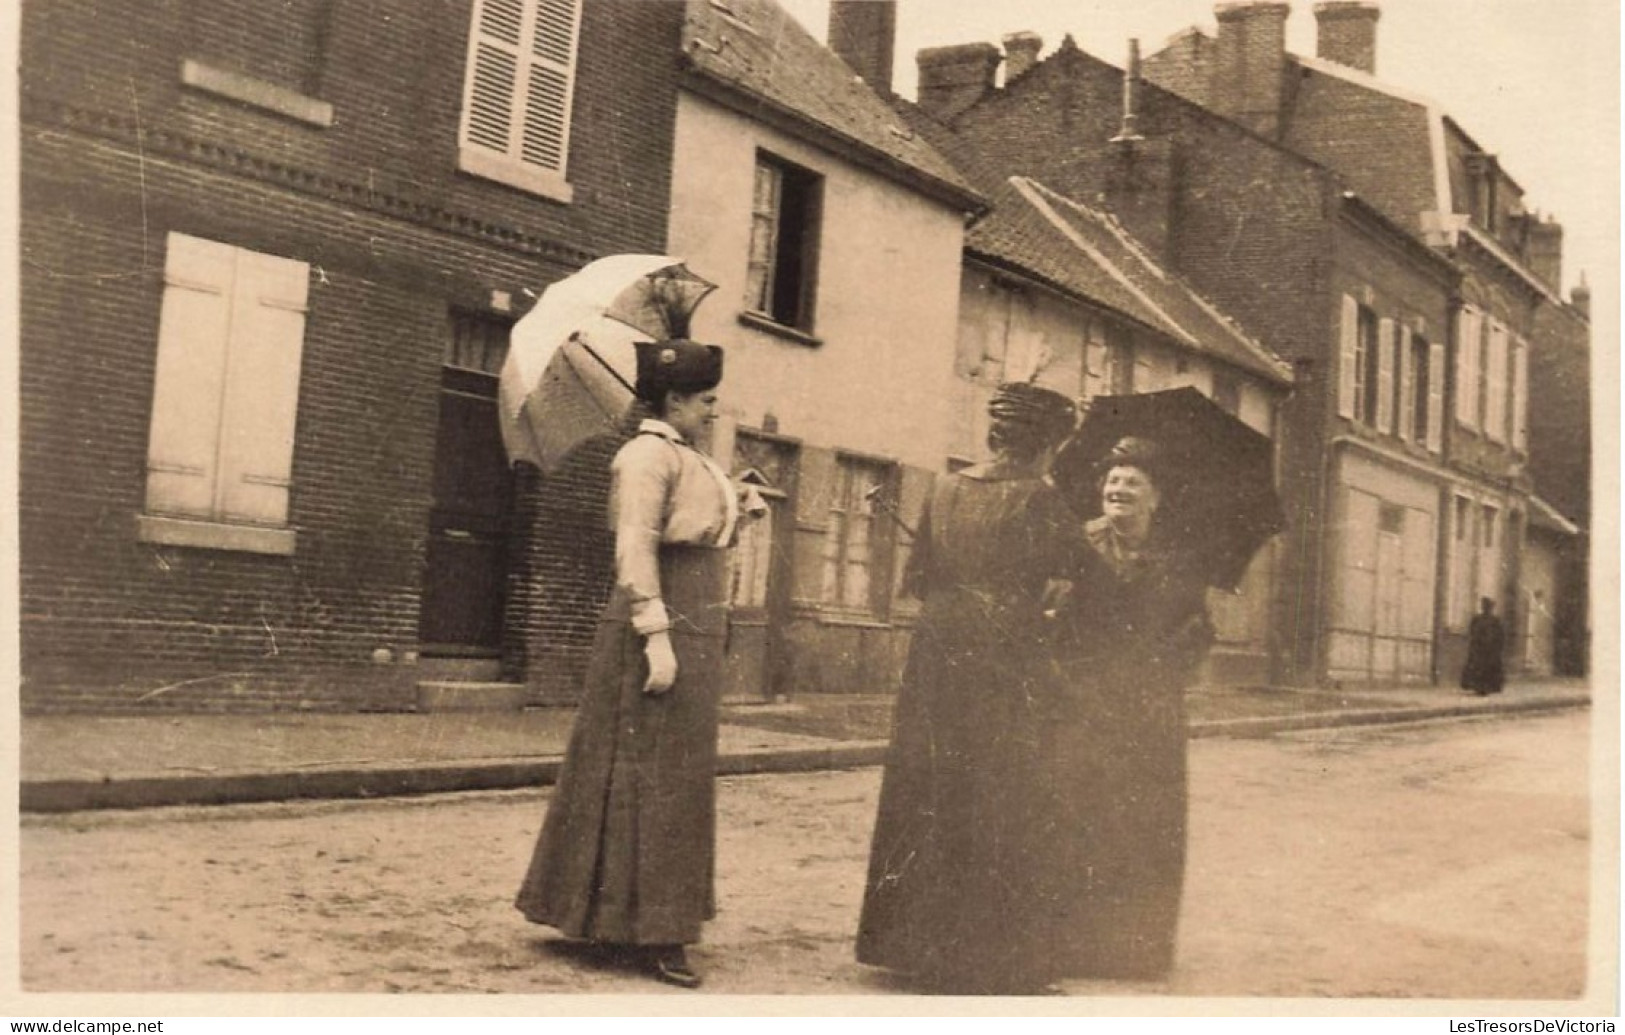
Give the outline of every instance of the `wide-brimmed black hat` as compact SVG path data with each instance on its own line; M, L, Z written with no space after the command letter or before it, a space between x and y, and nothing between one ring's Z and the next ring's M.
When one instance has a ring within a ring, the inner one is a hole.
M635 395L648 402L658 402L668 390L689 393L713 389L721 382L723 370L723 351L720 346L683 339L669 339L660 341L635 343L637 367Z

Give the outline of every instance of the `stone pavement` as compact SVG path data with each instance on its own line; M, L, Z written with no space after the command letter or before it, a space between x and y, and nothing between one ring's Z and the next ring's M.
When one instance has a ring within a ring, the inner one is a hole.
M520 711L457 711L377 714L311 713L96 715L24 715L19 722L21 802L23 812L361 797L532 787L554 783L575 715L572 708L545 708ZM1361 688L1354 691L1203 687L1190 692L1192 736L1262 736L1293 729L1418 721L1587 706L1591 692L1583 682L1553 681L1510 684L1504 694L1480 698L1447 687ZM891 698L872 695L831 695L782 704L725 704L720 737L719 774L728 775L859 767L881 763L886 748Z

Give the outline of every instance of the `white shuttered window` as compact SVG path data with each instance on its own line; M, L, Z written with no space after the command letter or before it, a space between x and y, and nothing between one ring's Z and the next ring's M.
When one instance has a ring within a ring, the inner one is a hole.
M1399 331L1398 357L1399 361L1399 396L1397 433L1403 440L1412 441L1419 435L1416 424L1417 410L1417 373L1413 352L1413 337L1410 327L1401 325ZM1420 372L1425 376L1425 370Z
M1478 428L1480 418L1479 401L1480 395L1480 381L1479 377L1482 336L1482 319L1479 310L1464 306L1459 315L1456 361L1455 406L1457 422L1471 428Z
M1360 390L1359 378L1360 366L1358 316L1359 308L1357 300L1351 296L1343 295L1339 330L1340 334L1338 400L1338 416L1350 419L1354 418Z
M1522 337L1513 336L1512 445L1519 451L1526 452L1528 444L1528 344Z
M1491 321L1489 330L1487 354L1485 360L1485 384L1484 429L1489 438L1497 442L1506 442L1507 398L1509 353L1508 348L1508 328L1496 321Z
M1427 408L1426 429L1426 448L1431 452L1438 453L1442 451L1445 404L1446 348L1443 342L1430 342L1428 360Z
M1382 318L1379 323L1377 369L1377 394L1374 418L1376 428L1381 432L1390 433L1394 430L1395 388L1395 377L1397 362L1396 327L1394 321L1388 318Z
M147 515L265 528L286 526L309 276L308 264L171 232L168 239L149 445L146 505ZM251 537L234 543L246 549L277 549ZM234 545L193 541L192 545Z
M570 201L571 191L566 179L581 0L474 0L459 141L459 168L562 201Z

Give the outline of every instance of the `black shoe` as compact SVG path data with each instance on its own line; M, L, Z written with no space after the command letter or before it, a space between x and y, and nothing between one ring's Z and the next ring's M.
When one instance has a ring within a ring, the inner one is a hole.
M656 979L668 984L687 989L695 989L701 986L702 979L689 963L683 945L650 947L648 958L649 966Z

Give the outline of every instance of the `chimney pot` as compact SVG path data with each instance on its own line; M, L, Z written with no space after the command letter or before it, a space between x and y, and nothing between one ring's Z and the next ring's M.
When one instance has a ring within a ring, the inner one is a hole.
M1571 289L1571 304L1589 321L1591 314L1591 292L1586 280L1585 273L1581 272L1577 286Z
M1377 4L1368 0L1326 0L1313 7L1317 22L1317 57L1371 74L1376 74L1376 27L1381 13Z
M829 12L828 46L872 88L884 94L892 92L893 58L895 49L897 10L896 0L831 0Z
M1037 63L1044 42L1038 34L1028 31L1020 31L1003 36L1005 54L1005 82L1006 86L1031 70Z

